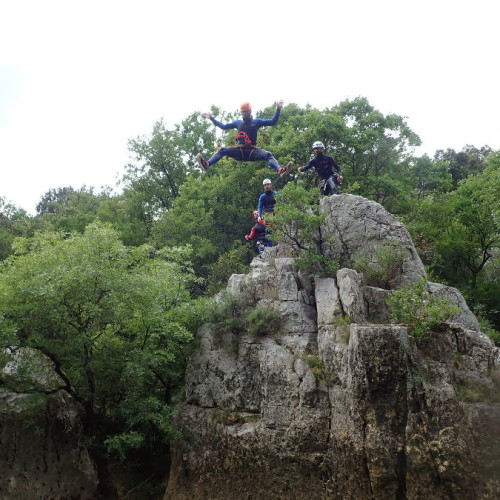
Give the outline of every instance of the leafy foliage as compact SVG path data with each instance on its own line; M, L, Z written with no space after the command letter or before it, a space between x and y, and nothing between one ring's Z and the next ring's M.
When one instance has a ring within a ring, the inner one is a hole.
M290 246L297 256L294 265L296 269L306 273L321 276L333 276L339 268L338 262L333 261L328 257L322 254L322 245L323 241L320 227L324 220L324 215L319 214L318 207L318 191L310 191L297 184L288 183L280 193L280 202L279 209L273 220L272 225L274 233L271 237L274 241Z
M457 190L447 193L429 195L417 204L411 218L406 220L409 229L413 235L420 255L436 278L459 288L473 308L485 314L498 327L500 323L500 285L498 278L500 232L500 203L498 195L500 191L500 156L496 153L488 156L486 168L480 173L471 176L461 182Z
M381 245L374 248L372 252L368 255L362 255L355 259L352 265L355 270L363 274L368 285L388 289L391 287L391 281L401 274L405 255L405 250L399 245L390 246L388 245Z
M319 227L324 220L324 216L320 215L318 209L318 201L319 197L318 193L309 191L298 185L289 183L279 193L280 206L273 220L272 227L276 229L274 239L285 244L290 246L297 254L301 251L317 252L320 241Z
M445 163L453 181L453 188L457 189L459 182L473 175L483 172L486 166L486 158L493 151L487 145L479 149L467 144L461 152L457 152L453 149L449 148L445 151L440 149L435 153L434 158L436 161Z
M159 210L171 208L174 199L179 195L179 187L185 182L187 173L194 170L193 163L187 169L184 160L185 151L181 137L180 127L174 130L168 130L162 120L154 124L152 135L148 137L140 137L129 140L129 150L134 156L135 162L126 166L127 172L123 180L128 189L139 195L146 213L150 216L156 215Z
M232 274L245 274L248 270L248 265L255 254L248 245L235 243L235 247L227 252L220 255L216 262L207 266L209 274L209 284L207 288L207 293L209 296L214 295L220 290L227 285L227 281Z
M251 289L245 287L238 293L234 294L229 292L225 292L213 303L210 315L209 322L215 326L215 330L220 334L227 333L233 333L237 334L245 332L254 337L274 334L278 332L281 324L281 316L279 312L271 307L257 304L255 298Z
M21 236L29 232L31 226L29 218L26 212L12 204L5 201L4 198L0 197L0 261L12 253L12 243L15 237Z
M251 246L242 247L243 237L254 223L250 217L251 211L256 207L262 184L262 179L269 175L269 169L263 170L230 160L222 160L205 178L192 178L181 187L179 196L171 210L162 214L154 224L152 238L157 244L176 245L190 244L193 249L193 263L197 275L208 279L207 284L213 292L221 285L222 276L227 275L221 267L225 261L238 268L242 264L248 264L250 254L245 249Z
M258 306L246 312L245 318L247 325L246 327L249 334L254 337L257 337L265 335L273 335L279 331L281 323L281 316L278 310L268 307L262 306Z
M460 309L450 301L444 298L431 296L427 290L426 285L426 280L422 279L391 293L390 297L386 300L391 310L391 315L392 319L402 322L408 326L410 334L417 338L421 338L440 325L451 316L460 312Z
M14 242L15 254L4 262L0 276L0 341L3 348L30 348L38 350L50 360L63 383L63 389L81 403L86 413L88 429L98 445L113 437L116 424L125 434L138 433L147 447L153 447L157 441L165 443L172 431L169 406L182 375L183 359L192 337L186 327L169 315L169 311L189 299L188 287L195 278L187 260L190 250L174 248L156 251L148 245L128 249L119 240L117 233L108 225L92 224L81 234L66 236L60 233L37 233L33 239L19 239Z
M208 322L216 326L216 330L221 334L228 333L239 333L243 332L245 328L244 315L247 309L254 306L254 298L247 292L235 294L224 291L219 298L212 303L213 306L209 312Z

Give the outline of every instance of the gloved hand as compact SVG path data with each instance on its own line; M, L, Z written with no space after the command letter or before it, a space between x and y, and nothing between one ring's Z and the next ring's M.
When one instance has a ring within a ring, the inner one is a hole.
M298 171L301 172L305 171L304 170L304 167L302 166L300 167L298 167Z

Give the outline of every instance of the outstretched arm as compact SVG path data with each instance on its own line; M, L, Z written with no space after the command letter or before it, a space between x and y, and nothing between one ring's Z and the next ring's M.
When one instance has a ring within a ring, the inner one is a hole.
M281 106L276 108L276 109L275 113L271 119L255 119L253 123L257 123L259 127L264 126L270 126L275 125L278 121L280 115L282 104L281 102Z
M299 173L300 172L304 172L308 170L313 167L313 161L311 160L306 166L302 166L298 168Z
M222 129L226 130L230 129L237 128L241 120L238 120L225 124L215 119L211 113L207 112L201 114L203 117L211 120L213 124Z

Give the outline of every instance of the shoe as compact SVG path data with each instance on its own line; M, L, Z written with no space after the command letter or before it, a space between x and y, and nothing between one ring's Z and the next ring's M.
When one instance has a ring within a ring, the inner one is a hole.
M198 153L196 157L196 159L198 163L202 169L207 170L209 166L209 164L207 160L202 157L201 153Z
M286 174L290 170L293 165L293 161L289 161L285 167L280 167L278 171L279 175L282 176Z

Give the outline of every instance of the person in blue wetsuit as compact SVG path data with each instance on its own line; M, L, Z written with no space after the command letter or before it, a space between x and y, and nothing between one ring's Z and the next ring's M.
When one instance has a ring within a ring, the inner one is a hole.
M281 174L285 172L292 163L291 161L286 167L281 167L273 155L268 151L261 149L256 146L258 129L264 126L272 126L276 124L279 118L281 110L283 106L283 101L276 102L276 111L274 115L271 119L253 119L251 106L248 102L244 102L240 107L242 118L229 123L225 124L217 120L209 113L203 113L202 116L211 120L214 125L224 130L237 129L238 133L236 136L237 145L232 147L222 147L207 161L199 152L196 158L201 168L205 170L225 156L233 158L239 161L267 161L269 166Z
M260 195L258 202L257 213L259 221L267 215L274 215L274 209L276 202L275 194L276 196L277 192L272 189L272 181L269 179L264 179L263 183L264 193Z
M312 146L315 156L307 165L298 168L298 172L304 172L314 167L318 176L321 180L320 189L320 193L324 195L335 194L339 195L338 186L342 183L343 177L343 173L341 167L334 158L324 154L325 147L320 141L316 141Z

